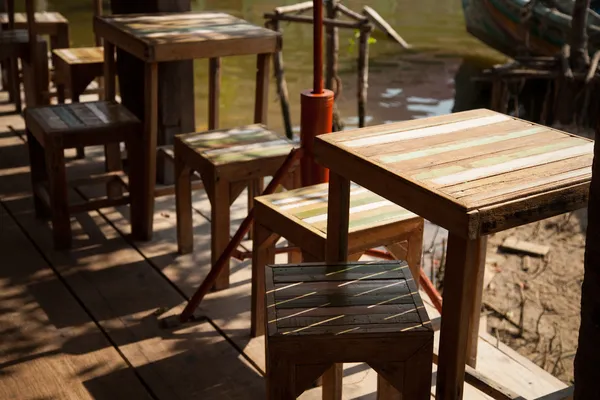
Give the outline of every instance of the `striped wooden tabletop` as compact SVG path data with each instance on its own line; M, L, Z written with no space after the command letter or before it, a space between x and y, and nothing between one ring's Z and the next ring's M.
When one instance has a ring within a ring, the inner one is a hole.
M35 12L35 19L36 23L41 24L65 24L69 21L61 14L57 12ZM27 17L25 13L15 13L15 22L16 28L26 28ZM7 13L0 13L0 24L8 24L9 20Z
M76 64L100 64L104 62L104 58L103 47L82 47L84 48L79 48L57 49L52 52L59 57L66 63L71 65Z
M315 228L326 236L327 228L328 184L326 183L255 198L255 201L263 203L290 219ZM419 217L415 214L376 194L354 183L351 188L349 233L380 225L389 224Z
M263 125L255 124L242 127L220 130L179 135L178 138L186 145L211 163L216 166L220 165L255 161L275 157L286 157L294 147L293 142L267 129Z
M412 331L432 331L431 324L407 265L404 261L391 261L387 262L362 262L338 264L310 263L267 266L267 305L269 336L293 335L346 335L370 333L388 333Z
M46 134L58 133L63 134L72 131L80 131L93 130L97 128L117 127L140 123L138 119L121 104L114 102L99 101L95 102L75 103L25 109L25 117L28 127L36 126Z
M218 12L187 12L183 13L166 13L101 16L95 20L95 32L118 46L123 46L140 58L149 61L165 61L177 59L188 59L217 57L231 55L274 53L278 48L278 33L227 14Z
M320 136L317 140L315 152L319 161L336 172L373 190L370 185L381 186L370 173L370 169L389 185L397 184L397 201L426 218L432 212L424 207L445 207L448 212L457 211L467 213L503 204L510 205L515 213L520 208L513 202L553 192L557 195L544 201L549 204L561 198L560 189L567 191L575 187L581 188L578 204L562 204L565 213L574 207L585 206L593 156L593 141L584 138L487 110L481 109L436 117L378 126ZM561 205L557 205L555 212L560 213Z

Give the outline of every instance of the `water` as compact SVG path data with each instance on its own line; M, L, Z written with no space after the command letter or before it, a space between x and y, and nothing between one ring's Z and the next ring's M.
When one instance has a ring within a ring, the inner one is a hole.
M371 125L448 113L455 109L467 109L485 104L485 95L478 92L470 82L470 77L481 68L503 60L501 56L466 33L460 0L378 0L372 1L346 0L345 5L359 12L366 3L379 12L414 48L408 52L378 33L374 35L376 42L370 46L370 67L367 116L367 124ZM253 97L248 95L254 91L254 57L233 57L222 60L221 126L226 127L252 122ZM293 125L299 124L299 92L312 86L312 65L311 61L312 27L302 24L282 24L284 31L284 62L290 98ZM354 32L342 29L340 37L339 70L343 85L338 101L342 118L348 128L357 124L356 80L357 46L353 43ZM77 0L48 0L38 1L40 9L59 11L71 22L71 42L74 47L93 45L91 1ZM277 6L297 2L293 0L196 0L192 6L194 10L224 11L257 24L264 24L262 15ZM196 123L199 129L206 128L207 108L207 60L195 61ZM269 111L269 126L277 131L284 132L279 104L272 84Z

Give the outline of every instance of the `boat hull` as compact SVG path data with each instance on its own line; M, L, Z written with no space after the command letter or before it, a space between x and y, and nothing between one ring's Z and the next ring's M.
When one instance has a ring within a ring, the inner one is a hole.
M569 36L571 17L557 10L541 6L534 7L529 24L523 24L524 5L528 4L528 0L462 0L467 31L472 35L493 48L511 57L521 54L526 50L530 55L545 56L555 56ZM597 48L596 37L597 26L590 26L591 33L590 50Z

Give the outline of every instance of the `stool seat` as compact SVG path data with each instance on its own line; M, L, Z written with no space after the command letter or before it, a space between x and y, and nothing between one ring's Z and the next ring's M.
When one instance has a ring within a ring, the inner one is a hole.
M4 31L0 31L0 58L19 57L25 57L29 55L29 35L27 30L23 29L14 29L16 30ZM42 45L45 46L45 41L41 36L37 36L38 45Z
M224 130L179 135L178 140L196 155L197 164L213 167L219 174L237 177L239 172L248 177L253 176L266 176L262 171L274 172L294 147L294 145L290 140L271 131L261 124L251 125Z
M311 386L315 379L334 363L365 362L407 399L428 399L430 395L434 331L407 264L403 261L366 262L332 264L314 263L266 266L267 352L267 386L270 399L293 399Z
M282 226L292 223L296 226L288 232L280 232L293 243L305 243L304 247L310 251L312 247L307 240L320 244L313 254L324 254L324 248L327 230L328 184L324 183L266 196L255 197L257 212L265 216L261 220L272 219ZM353 238L368 235L365 231L373 231L385 226L411 221L421 221L420 217L413 213L358 185L352 183L350 203L349 242L353 242ZM378 234L373 245L376 246L383 245L381 238ZM395 236L398 232L393 229L389 229ZM364 249L364 239L360 245ZM354 249L350 245L350 254ZM313 236L312 240L306 237Z
M60 137L64 148L74 147L79 144L87 146L97 144L103 144L110 141L112 135L116 139L133 128L139 127L140 121L126 108L120 104L113 101L97 101L95 102L77 103L31 108L25 109L25 119L27 127L31 132L42 144L49 139Z
M104 52L103 47L84 47L80 48L71 48L54 50L53 53L63 62L69 65L92 64L98 64L102 66L104 62Z
M35 22L39 26L37 30L38 34L53 34L55 30L55 26L59 24L68 24L68 20L61 14L57 12L49 12L35 12ZM27 29L27 17L26 13L15 13L15 29ZM9 18L7 13L0 13L0 24L3 29L8 29Z

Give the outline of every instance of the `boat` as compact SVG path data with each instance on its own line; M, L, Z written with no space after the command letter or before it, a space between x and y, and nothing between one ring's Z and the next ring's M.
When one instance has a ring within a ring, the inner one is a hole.
M467 32L498 51L510 57L520 55L543 56L555 56L570 37L571 15L575 0L462 0ZM592 0L588 15L589 51L593 52L600 49L600 0Z

